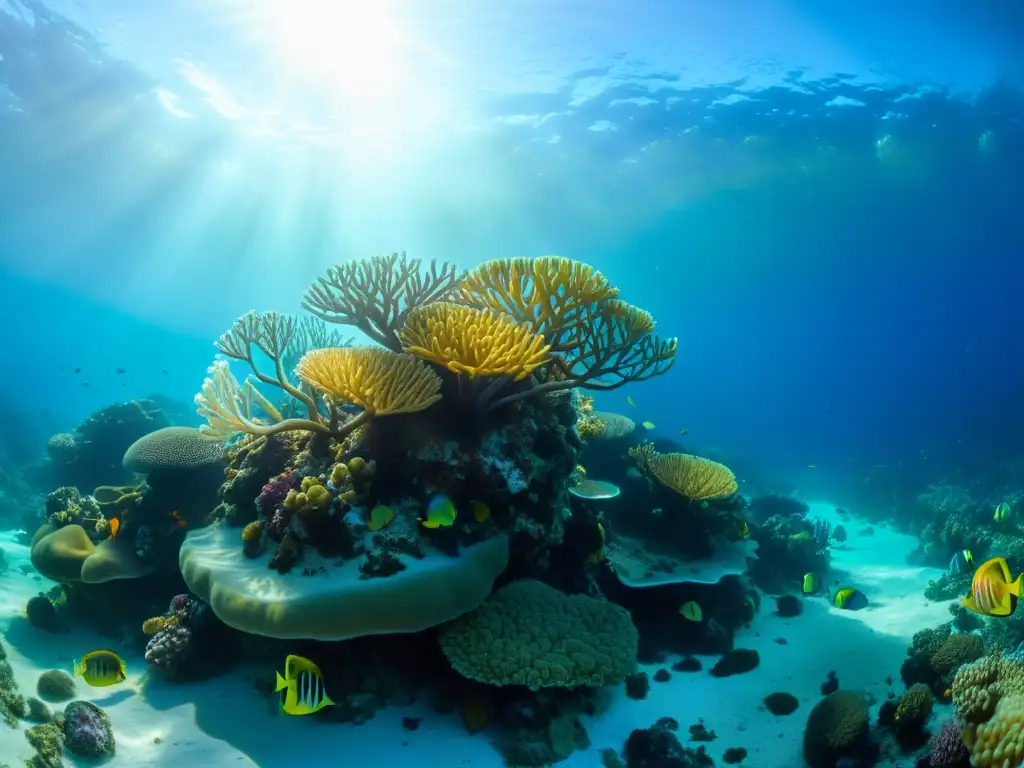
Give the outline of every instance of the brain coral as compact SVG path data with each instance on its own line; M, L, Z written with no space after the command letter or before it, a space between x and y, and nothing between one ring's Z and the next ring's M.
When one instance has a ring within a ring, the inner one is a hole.
M944 676L956 671L962 665L976 660L983 654L984 648L982 638L977 635L966 633L957 633L949 636L939 647L931 659L931 665L935 672Z
M806 761L813 768L833 768L842 757L856 757L869 730L869 715L867 706L860 695L847 691L837 691L820 700L810 713L805 730L803 750Z
M198 429L187 427L167 427L147 434L135 441L126 451L123 458L123 466L130 471L140 474L145 474L160 469L196 469L217 464L223 459L223 448L220 443L206 438Z
M479 607L444 627L440 641L442 650L456 671L468 678L499 686L522 685L534 690L547 687L597 686L621 682L634 669L638 642L638 633L626 610L612 603L583 595L568 596L538 581L521 579L495 592Z
M635 431L635 422L627 416L609 412L595 412L591 415L601 423L601 427L593 437L600 440L617 440L627 437Z

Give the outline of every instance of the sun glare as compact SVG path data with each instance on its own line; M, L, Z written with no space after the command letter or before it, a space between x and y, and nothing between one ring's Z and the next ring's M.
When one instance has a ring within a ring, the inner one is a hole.
M339 94L349 97L368 97L379 96L395 87L401 76L399 59L402 46L400 36L390 16L388 3L381 0L267 0L271 11L272 34L277 42L285 66L293 77L314 81L317 85L337 90Z

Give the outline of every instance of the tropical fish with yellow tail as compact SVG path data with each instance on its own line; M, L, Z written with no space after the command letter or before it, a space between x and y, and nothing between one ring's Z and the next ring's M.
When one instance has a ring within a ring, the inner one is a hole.
M281 706L282 711L289 715L299 716L312 714L334 703L326 694L321 671L317 665L302 656L289 655L286 659L284 676L276 672L276 685L275 692L286 691Z
M369 513L367 520L367 528L371 531L378 531L388 526L394 518L394 510L390 507L386 505L376 505Z
M842 610L851 610L855 611L867 607L868 603L868 599L863 593L856 589L851 587L843 587L836 590L835 594L829 593L830 600L835 607Z
M446 494L441 493L434 496L428 504L425 517L418 519L423 527L431 529L442 527L450 527L456 521L457 511L452 501Z
M804 574L802 585L802 592L806 595L812 595L817 593L820 588L820 581L818 575L812 572Z
M479 523L486 522L490 516L490 510L488 505L482 501L474 499L470 501L470 505L473 515L475 521Z
M994 521L998 523L1005 521L1011 515L1011 509L1009 504L1005 500L995 507L995 511L993 517Z
M125 680L127 675L125 662L114 651L103 649L91 651L83 655L80 660L75 660L73 664L74 676L83 678L86 683L93 687L105 687L117 684Z
M960 601L962 605L973 612L986 616L1005 617L1014 614L1020 594L1024 573L1013 579L1005 557L996 557L987 561L976 570L972 580L970 593Z
M679 612L681 616L689 621L696 622L702 622L702 610L699 604L695 601L692 600L685 603L680 607Z

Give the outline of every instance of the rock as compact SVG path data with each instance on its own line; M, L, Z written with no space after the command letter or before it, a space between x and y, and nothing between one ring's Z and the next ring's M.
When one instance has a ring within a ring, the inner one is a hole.
M81 701L73 701L64 709L64 733L67 748L78 757L96 758L114 756L116 749L115 741L109 719L103 710L89 702Z

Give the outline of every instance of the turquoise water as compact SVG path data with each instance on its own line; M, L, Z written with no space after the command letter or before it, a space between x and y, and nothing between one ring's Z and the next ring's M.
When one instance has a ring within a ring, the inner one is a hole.
M0 377L0 518L12 597L2 624L18 683L29 696L33 675L106 643L130 661L131 711L109 707L125 765L174 765L183 758L131 733L146 716L146 696L200 704L224 685L252 717L273 717L276 739L297 726L320 748L320 735L267 707L257 682L247 702L234 659L258 682L288 654L332 657L342 668L373 645L310 633L251 641L177 563L178 546L234 502L216 487L248 468L233 458L179 499L157 493L142 505L162 526L138 605L100 612L60 607L69 637L46 635L41 659L26 650L39 640L21 623L27 598L55 586L28 551L49 493L70 483L86 494L136 481L120 457L136 438L163 426L202 426L193 401L218 353L213 342L249 310L304 316L303 296L331 265L404 251L413 259L447 261L460 273L492 259L557 255L598 269L625 299L653 315L661 338L678 337L675 365L666 374L610 390L581 387L596 410L631 418L635 430L620 442L564 437L591 405L567 404L572 420L539 395L518 411L459 410L478 385L438 361L443 404L334 457L379 461L382 476L354 502L330 485L338 518L383 504L434 547L415 521L438 492L452 495L463 527L483 495L496 531L532 530L545 557L512 548L511 565L487 576L472 602L516 579L540 579L566 594L589 593L626 607L640 632L639 663L650 675L689 654L716 655L678 615L691 599L729 628L731 646L778 652L774 597L801 593L800 579L812 567L822 582L816 606L834 638L852 620L873 670L850 670L843 687L869 695L873 722L893 676L900 694L900 664L914 633L950 621L944 604L969 584L941 574L963 548L1022 567L1016 507L1024 496L1020 286L1024 228L1019 212L1024 143L1020 14L1015 9L868 3L834 8L799 2L644 3L432 2L178 2L154 7L114 0L72 2L0 1L0 308L6 376ZM756 719L760 701L784 680L757 671L718 682L746 702L732 715L688 703L726 689L674 678L639 704L617 687L607 718L587 713L590 749L576 748L564 765L598 765L598 748L620 749L630 731L671 715L686 729L699 716L721 732L708 751L717 763L750 732L748 766L799 768L803 727L831 661L799 663L788 658L801 708L778 729L792 750L771 752L772 730ZM717 519L747 522L767 561L770 515L747 503L774 494L812 505L796 517L849 529L849 543L826 540L810 565L779 564L777 579L748 561L718 570L732 522L714 524L666 555L654 545L683 528L664 522L678 503L701 522L700 496L679 492L627 456L647 440L661 453L698 455L729 467L737 486L710 506ZM136 627L181 591L202 599L232 638L204 668L194 696L143 673L145 641ZM484 736L451 715L479 692L457 689L453 706L427 707L423 731L401 730L402 697L379 707L395 764L407 760L401 743L442 727L447 735L421 745L416 764L498 764L512 709L543 706L505 693L488 699ZM256 765L311 765L200 717L195 738L227 741L232 749L197 753L218 766L243 754ZM657 572L661 556L704 563L667 587L621 591L627 551ZM426 624L388 648L428 653L422 701L451 684ZM298 460L263 466L235 524L256 521L255 495L281 471L327 478L333 465L303 466ZM614 500L568 498L579 466L618 489ZM828 603L827 589L861 588L871 606L853 618ZM1020 641L1014 623L987 619L974 633L1007 649ZM418 471L448 438L485 448L462 448L443 471ZM160 417L135 423L111 406L153 399ZM876 727L883 754L912 766L921 745L904 749ZM98 412L124 427L91 440L82 423ZM265 381L260 390L291 417L305 407ZM71 433L79 442L73 463L53 447L52 435ZM338 737L361 754L368 736L347 725ZM792 647L810 658L815 639L793 628ZM12 765L31 755L20 732L10 743ZM330 323L361 346L371 340L350 324ZM928 728L935 733L954 709L939 703ZM753 623L744 620L744 588L757 602ZM305 568L321 567L317 557L304 537ZM610 553L597 558L599 521ZM88 599L119 605L117 590ZM367 405L350 396L344 419ZM922 593L941 576L948 593ZM532 497L516 496L517 471ZM992 517L1006 500L1009 523Z

